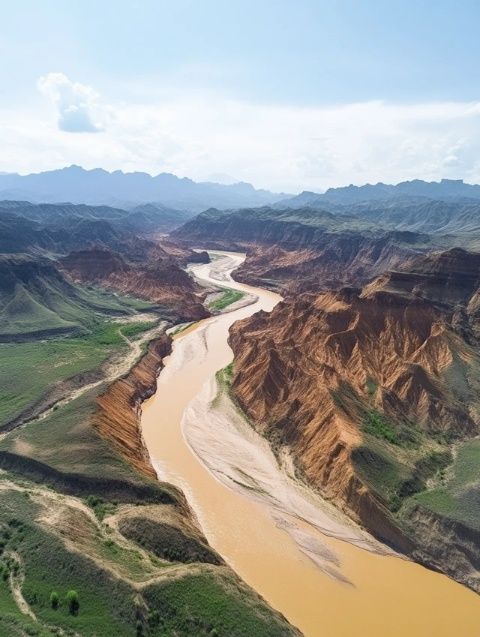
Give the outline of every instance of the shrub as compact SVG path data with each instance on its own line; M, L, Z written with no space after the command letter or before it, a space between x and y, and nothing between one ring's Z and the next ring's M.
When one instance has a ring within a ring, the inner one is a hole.
M59 604L59 597L57 593L55 592L51 592L50 597L50 602L52 609L56 610L58 608Z
M66 596L66 599L68 606L70 614L77 615L79 610L79 598L78 593L74 590L69 590Z

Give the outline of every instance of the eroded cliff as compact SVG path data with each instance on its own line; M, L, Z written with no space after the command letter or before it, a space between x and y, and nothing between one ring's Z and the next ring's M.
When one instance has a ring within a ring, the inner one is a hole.
M152 477L156 476L143 441L140 426L141 403L155 392L158 374L163 366L163 358L171 352L171 338L164 334L150 342L144 355L125 376L113 382L96 400L96 410L93 416L93 424L102 437L110 441L114 447L126 461L145 474Z
M269 314L259 313L232 326L230 340L235 356L232 390L235 398L254 424L271 442L274 448L288 447L296 461L298 473L379 537L425 563L438 568L479 590L479 551L472 551L465 529L475 537L480 527L480 519L467 513L480 488L476 474L461 482L466 469L458 452L475 440L480 428L480 406L477 381L480 359L477 342L468 327L468 306L476 296L479 270L477 257L464 252L436 255L429 261L421 258L401 273L401 290L391 284L400 276L392 272L363 289L349 288L317 295L307 294L281 303ZM437 540L426 541L414 520L434 515L439 530ZM449 561L441 530L447 525L455 539L447 543L455 557ZM471 272L470 278L461 274L462 293L454 283L455 272ZM454 503L448 512L443 500ZM423 283L419 290L418 276Z
M191 321L206 317L208 313L202 305L202 291L181 267L175 256L148 258L143 262L129 262L119 254L100 248L72 252L60 260L62 269L75 281L83 283L95 283L104 287L124 294L128 294L154 302L161 306L165 313L169 313L178 321ZM179 256L181 264L185 255L182 251Z

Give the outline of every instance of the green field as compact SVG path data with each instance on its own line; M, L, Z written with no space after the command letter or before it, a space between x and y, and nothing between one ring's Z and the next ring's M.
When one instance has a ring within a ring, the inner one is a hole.
M244 293L240 291L232 289L225 289L221 297L218 298L210 303L209 308L214 311L220 311L224 309L230 305L240 300L244 295Z
M2 389L0 396L0 428L40 400L45 393L53 388L56 383L99 369L113 354L128 350L128 346L123 337L133 339L143 332L153 327L155 323L150 322L130 323L123 325L108 319L97 319L88 333L76 336L60 337L25 343L0 343L0 358L2 362L0 369L0 385Z

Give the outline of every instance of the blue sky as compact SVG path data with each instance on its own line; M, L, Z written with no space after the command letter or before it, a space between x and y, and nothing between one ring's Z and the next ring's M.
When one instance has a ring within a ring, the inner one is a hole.
M480 89L480 2L366 0L229 2L208 0L142 1L18 1L14 4L1 0L0 79L0 170L34 171L74 163L111 169L169 171L203 180L213 173L225 172L260 186L286 190L322 189L330 185L410 178L462 177L479 181Z

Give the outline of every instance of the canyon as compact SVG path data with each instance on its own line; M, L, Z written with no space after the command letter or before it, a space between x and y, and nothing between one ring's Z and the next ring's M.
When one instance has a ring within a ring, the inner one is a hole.
M179 215L158 205L135 213L104 206L2 202L1 213L0 300L3 398L0 402L0 489L29 543L42 538L41 560L46 560L49 537L66 564L82 559L87 577L99 579L100 619L93 621L93 601L84 603L85 619L110 634L130 635L136 622L146 634L160 635L164 629L187 634L278 635L378 635L471 634L479 619L480 528L478 518L480 319L480 260L476 251L475 202L429 201L409 195L400 201L342 202L303 194L287 208L282 202L259 209L207 210L164 237L157 214L175 222ZM24 592L15 621L48 629L48 591L39 589L28 546L18 545L17 582L10 543L0 566L13 574L1 599L15 588ZM113 587L120 592L119 615L104 592ZM11 535L10 518L0 515L0 534ZM89 598L87 581L76 575L75 585ZM74 620L61 617L61 629L74 628ZM424 224L415 223L418 210L425 215ZM129 602L132 590L138 591L136 604Z

